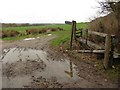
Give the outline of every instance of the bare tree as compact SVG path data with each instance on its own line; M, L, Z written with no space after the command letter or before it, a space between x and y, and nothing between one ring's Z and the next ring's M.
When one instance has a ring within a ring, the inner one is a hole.
M120 20L120 0L106 0L103 2L99 2L99 3L101 7L101 13L105 13L108 12L106 13L110 12L109 13L113 12L115 15L118 21Z
M116 33L117 44L119 44L117 46L120 51L120 0L106 0L103 2L99 2L99 3L101 7L101 13L114 13L115 17L116 17L118 29Z

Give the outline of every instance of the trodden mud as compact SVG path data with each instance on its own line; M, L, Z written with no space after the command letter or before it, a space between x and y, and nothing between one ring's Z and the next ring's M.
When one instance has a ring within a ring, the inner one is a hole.
M60 83L65 83L65 82L69 83L70 82L74 82L79 79L80 79L77 75L77 73L74 68L75 67L74 63L72 66L73 70L73 77L66 73L64 72L66 71L71 72L69 71L70 69L69 60L64 59L56 60L54 58L50 58L50 56L44 51L31 49L19 48L13 48L9 50L5 50L3 51L8 51L4 58L2 59L3 63L3 88L7 87L9 88L11 87L18 88L26 86L30 87L31 86L30 84L28 85L28 82L32 82L31 76L32 77L38 77L45 78L45 80L53 78ZM16 81L18 82L17 86L15 82ZM28 74L28 78L27 76Z
M10 43L12 42L4 42L3 45L1 58L2 64L2 88L68 88L72 87L86 88L91 88L96 87L94 88L101 87L117 87L117 85L110 82L108 83L104 81L100 82L99 81L100 80L102 80L101 77L99 79L97 83L97 78L95 79L96 81L96 82L93 81L85 78L89 73L85 71L84 72L84 73L81 71L80 73L79 67L82 66L83 66L83 63L80 63L82 64L78 66L74 64L74 63L70 58L65 55L61 54L57 54L57 52L51 51L49 48L48 41L49 41L55 37L53 36L48 36L46 37L42 37L32 40L28 41L30 40L24 41L26 40L17 41ZM84 63L84 67L88 67L86 63L85 65ZM94 77L95 78L95 75L93 76L89 76L92 78ZM82 74L83 75L83 73L85 75L81 77Z

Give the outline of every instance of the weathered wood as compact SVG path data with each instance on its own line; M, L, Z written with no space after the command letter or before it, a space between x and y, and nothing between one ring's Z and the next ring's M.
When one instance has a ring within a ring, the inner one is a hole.
M113 58L120 58L120 55L114 53L114 47L115 49L114 45L115 47L114 42L115 35L111 35L103 33L92 31L85 29L87 30L82 29L78 29L74 31L76 32L74 36L76 37L74 39L79 42L81 42L81 45L87 44L88 46L94 48L98 50L73 50L76 51L79 53L95 53L102 54L103 53L104 54L104 58L103 65L105 68L106 70L108 67L108 66L112 65ZM105 39L105 45L101 44L100 45L96 44L93 42L88 40L88 36L91 34L96 35L102 37L106 38ZM82 44L83 43L85 44Z
M80 35L82 38L83 33L82 29L81 31L81 35Z
M86 38L85 36L86 42L87 45L88 35L88 29L86 29L86 36L85 34Z
M101 54L105 53L105 50L73 50L74 52L83 53L90 53ZM115 53L114 51L113 58L120 58L120 54L119 53Z
M75 33L77 34L81 34L81 31L77 32Z
M74 39L76 42L76 21L74 21L74 25L73 29L74 35Z
M114 54L115 42L114 43L115 37L112 37L111 35L111 49L109 59L110 65L108 66L112 66L113 62L113 59L115 55L112 54Z
M120 58L120 53L118 53L114 52L113 57L116 58Z
M104 59L103 64L105 69L107 69L109 64L109 60L111 48L111 36L110 35L106 35L105 42L105 48Z
M104 50L73 50L79 53L104 53L106 51Z
M98 32L92 31L89 30L88 33L91 34L98 35L104 37L108 34Z
M97 35L102 37L106 37L107 34L108 36L108 34L97 32L88 30L88 34L92 34ZM113 37L115 37L115 35L110 35Z
M72 48L73 36L74 30L73 32L74 28L74 21L72 21L72 24L71 33L70 46L70 50L72 50Z
M104 49L104 46L98 45L88 40L87 41L87 45L90 47L97 49ZM78 38L77 41L82 42L82 43L86 44L86 39Z

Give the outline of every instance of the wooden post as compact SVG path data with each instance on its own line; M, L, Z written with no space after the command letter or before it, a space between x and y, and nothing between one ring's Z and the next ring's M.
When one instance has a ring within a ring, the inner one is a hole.
M81 27L80 32L80 38L78 39L81 39L82 38L83 30ZM82 48L83 44L79 42L79 43Z
M81 31L80 35L82 38L82 28Z
M70 50L72 50L72 48L73 36L74 25L74 21L72 21L72 26L71 33L70 46Z
M105 48L104 59L103 64L105 69L109 68L108 67L110 54L111 48L111 36L110 35L106 35L105 42Z
M74 35L74 39L76 42L76 21L74 21L74 25L73 29Z
M85 34L86 38L85 36L86 40L86 45L87 45L88 33L88 29L86 29L86 36Z
M110 58L110 66L112 66L113 62L113 56L115 45L115 37L114 36L112 37L111 35L111 45Z

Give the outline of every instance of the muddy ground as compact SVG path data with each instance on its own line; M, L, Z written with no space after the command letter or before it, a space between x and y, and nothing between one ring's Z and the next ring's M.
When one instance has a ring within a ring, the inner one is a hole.
M2 52L1 58L0 62L2 63L2 88L116 88L118 87L118 83L119 82L115 81L114 82L100 73L95 70L93 66L92 66L88 63L83 62L75 59L70 58L67 54L50 49L49 44L48 42L57 36L49 35L51 36L45 36L38 38L30 40L10 41L1 41L2 43L2 48L0 48Z

